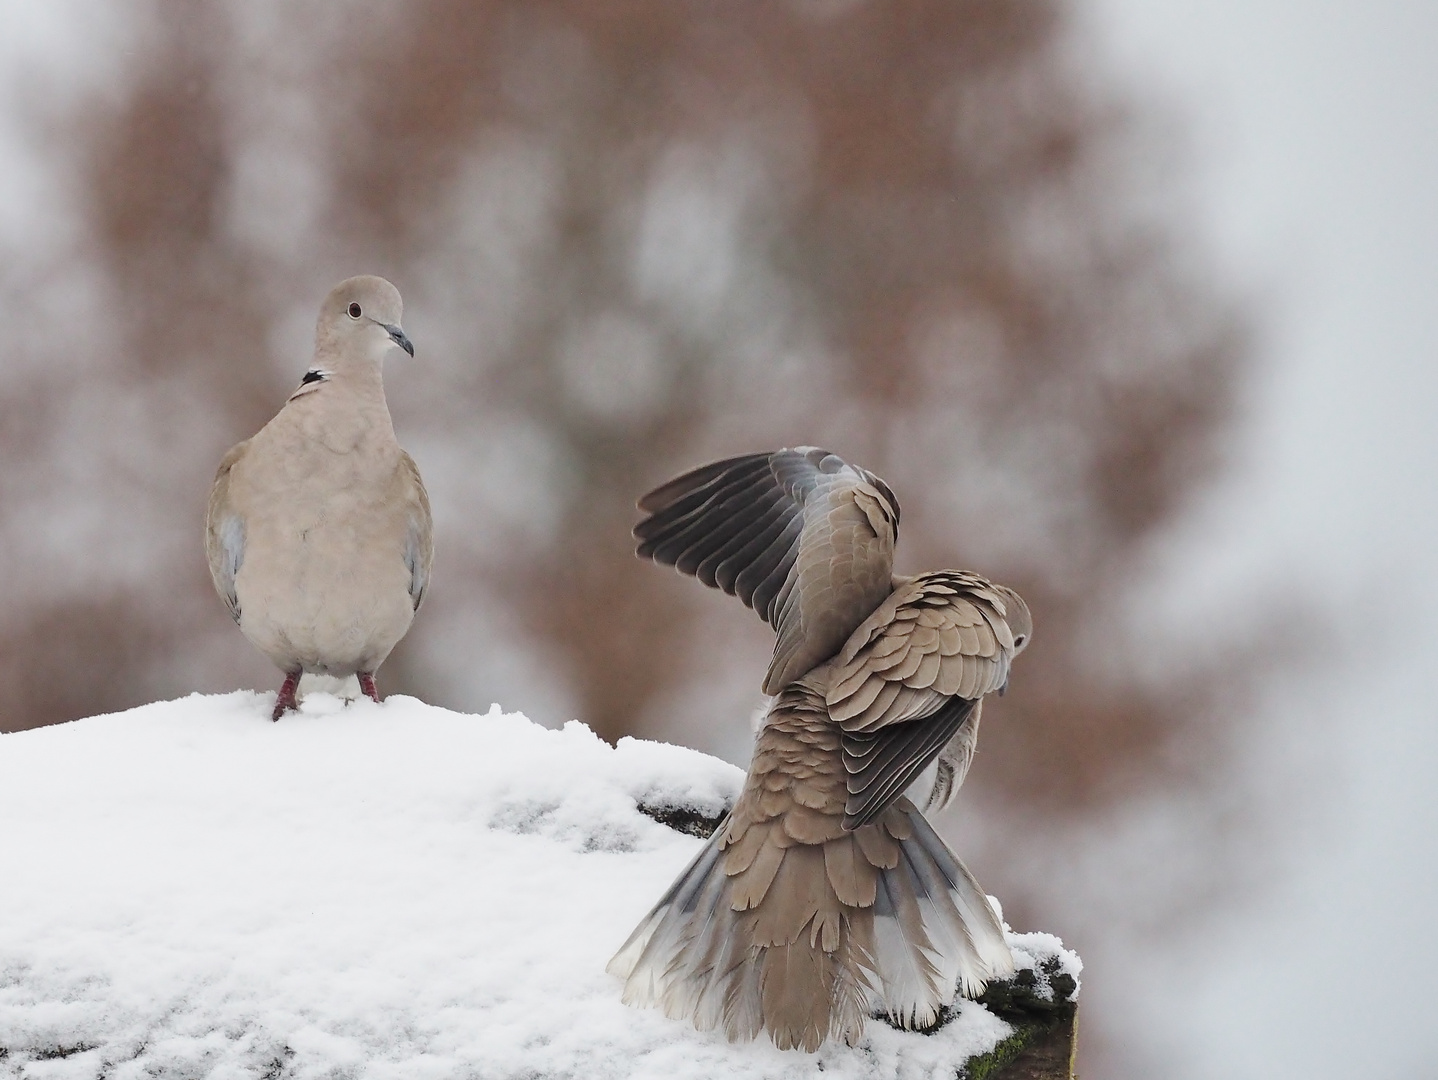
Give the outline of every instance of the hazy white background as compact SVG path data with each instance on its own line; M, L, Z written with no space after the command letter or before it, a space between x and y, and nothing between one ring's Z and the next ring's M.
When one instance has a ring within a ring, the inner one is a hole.
M1192 170L1197 229L1257 303L1260 358L1235 469L1188 522L1172 553L1166 593L1208 634L1245 617L1245 596L1277 578L1294 582L1335 624L1336 637L1320 643L1316 664L1281 679L1266 695L1267 711L1242 756L1264 815L1248 824L1250 867L1232 905L1215 909L1178 940L1143 942L1156 985L1132 985L1133 1062L1147 1061L1151 1077L1412 1077L1438 1075L1438 1031L1427 1004L1438 955L1438 693L1438 538L1438 7L1420 3L1171 2L1167 0L1099 0L1085 8L1084 38L1177 124Z

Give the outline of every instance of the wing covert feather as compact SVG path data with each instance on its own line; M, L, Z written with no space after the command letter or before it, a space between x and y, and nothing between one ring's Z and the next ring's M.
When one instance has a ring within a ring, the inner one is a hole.
M827 696L831 716L849 731L866 731L915 718L912 700L892 688L931 692L930 703L934 709L946 697L978 698L1005 685L1014 651L1014 637L1005 615L1010 603L1003 592L978 575L959 571L936 571L905 581L850 637L836 658Z

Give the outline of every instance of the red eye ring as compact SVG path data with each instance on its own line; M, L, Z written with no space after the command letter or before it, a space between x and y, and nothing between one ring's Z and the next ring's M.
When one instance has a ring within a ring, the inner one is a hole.
M353 301L348 307L348 313L351 318L357 319L361 316L362 312L360 305Z

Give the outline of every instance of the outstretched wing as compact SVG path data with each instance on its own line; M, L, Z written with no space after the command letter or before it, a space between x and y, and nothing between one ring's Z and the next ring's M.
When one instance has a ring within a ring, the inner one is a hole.
M638 504L648 516L634 528L638 555L668 565L741 599L775 629L779 638L763 689L774 694L835 653L892 589L892 560L899 516L898 502L882 479L822 449L802 447L733 458L696 469L648 493Z
M214 586L235 621L239 622L241 613L235 587L235 578L244 560L245 522L232 505L229 495L230 471L249 447L248 439L232 448L221 461L208 504L206 518L206 554Z
M842 745L849 789L844 825L852 830L870 822L898 797L959 732L972 722L975 733L981 697L1006 685L1012 658L1027 640L1029 621L1027 608L1014 592L968 572L942 571L921 575L902 585L853 633L835 660L826 695L830 715L844 730ZM1017 644L1013 624L1024 629Z

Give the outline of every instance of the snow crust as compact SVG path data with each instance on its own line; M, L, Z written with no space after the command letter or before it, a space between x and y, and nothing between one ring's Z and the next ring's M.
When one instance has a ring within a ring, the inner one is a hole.
M721 814L740 788L740 769L685 748L629 739L612 748L576 721L552 731L515 714L462 715L397 696L380 705L311 693L299 714L270 723L273 695L241 692L158 703L123 713L0 737L0 1078L248 1078L653 1077L916 1077L952 1076L970 1055L987 1051L1013 1029L978 1004L963 1002L956 1018L933 1035L900 1032L874 1020L859 1047L827 1046L817 1055L778 1051L765 1040L736 1046L651 1011L625 1007L604 964L702 843L640 813L637 804ZM1039 960L1066 951L1049 935L1014 935L1010 942Z

